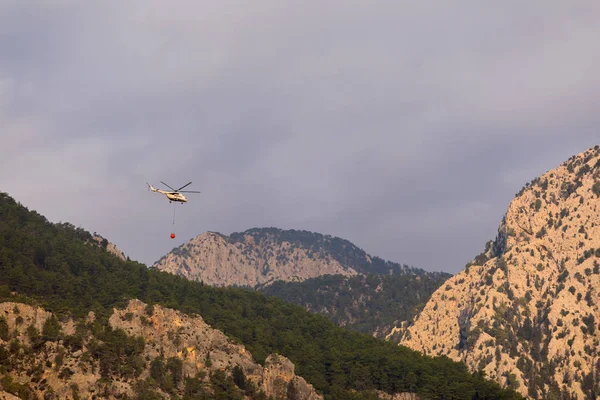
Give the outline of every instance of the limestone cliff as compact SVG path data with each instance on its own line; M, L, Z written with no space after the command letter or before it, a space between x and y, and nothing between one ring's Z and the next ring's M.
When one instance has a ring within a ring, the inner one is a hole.
M600 146L596 147L575 156L525 186L512 201L500 226L496 240L487 244L486 250L462 271L451 278L436 291L410 327L399 329L403 333L402 344L431 355L446 355L455 360L462 360L473 370L482 370L501 384L516 388L523 394L538 399L563 398L592 399L599 394L600 293Z
M227 236L212 232L202 234L170 252L155 263L152 267L168 272L180 275L188 279L200 281L215 286L240 286L255 287L272 283L276 281L301 281L323 275L334 275L353 276L359 273L425 273L423 271L372 257L346 240L310 232L290 230L286 231L273 228L258 228Z
M37 307L18 303L0 303L0 371L8 371L7 375L0 374L0 396L9 399L11 394L24 398L35 395L45 399L90 398L94 396L111 399L122 398L168 398L172 395L197 395L203 398L227 386L232 393L247 399L262 398L316 400L322 399L306 381L294 374L294 365L285 357L278 355L268 356L263 367L255 362L243 345L235 343L221 332L208 326L200 316L189 316L177 311L157 306L148 306L138 300L131 300L123 310L115 309L108 321L111 331L101 332L94 328L94 317L92 312L87 320L76 322L70 319L59 322L52 314Z

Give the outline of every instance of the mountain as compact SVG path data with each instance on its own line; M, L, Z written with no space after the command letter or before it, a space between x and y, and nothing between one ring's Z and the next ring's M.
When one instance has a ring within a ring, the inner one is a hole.
M410 349L337 327L324 317L309 313L301 307L249 290L237 288L217 288L147 267L134 261L121 259L97 244L90 233L69 223L53 224L37 213L28 210L6 194L0 192L0 301L5 307L0 324L0 392L16 393L23 398L36 398L26 393L43 390L45 399L57 398L51 391L64 393L65 383L80 399L79 390L99 387L95 397L103 397L106 387L126 393L131 384L141 391L135 398L154 399L171 389L192 395L205 389L212 392L212 398L239 398L247 388L243 382L260 382L260 370L255 364L262 366L263 388L268 391L264 376L275 372L274 386L284 383L287 399L299 398L296 390L288 390L290 378L301 387L301 378L326 400L402 397L428 399L520 399L520 395L486 379L480 373L469 373L465 365L445 357L431 358ZM222 362L232 361L213 371L201 353L210 349L210 363L218 349ZM192 360L207 373L189 377L195 370L186 363ZM76 375L94 381L84 385L68 380ZM18 315L12 303L18 303L18 313L27 312L33 319ZM291 362L299 380L291 377ZM21 323L28 326L24 329L13 329ZM260 392L249 397L260 398ZM177 385L185 378L184 387Z
M411 320L423 307L434 291L453 275L446 273L428 273L418 275L409 274L379 275L375 274L351 276L333 275L326 275L299 282L287 282L279 281L259 289L264 294L277 297L287 302L300 305L311 312L322 314L338 325L356 331L369 334L382 339L389 335L397 323Z
M462 271L451 278L434 293L423 310L403 333L402 344L430 355L444 355L467 364L470 370L481 370L501 384L518 390L524 395L539 399L595 399L600 393L599 377L600 307L600 145L570 158L559 166L528 183L513 199L499 227L497 238L487 244L485 251Z
M230 286L255 287L268 285L276 281L301 281L323 275L333 275L352 276L369 273L386 274L397 274L401 273L422 274L426 271L372 257L349 241L336 237L306 231L290 230L283 230L275 228L255 228L239 233L234 233L228 236L213 232L204 233L174 249L155 263L154 268L179 275L191 280L201 281L212 286Z
M387 261L370 255L347 240L313 232L272 228L255 228L239 233L234 233L229 236L211 232L202 234L174 249L154 264L154 268L215 286L237 286L253 288L271 296L275 296L287 302L303 306L308 311L322 314L340 326L382 338L388 336L396 324L410 319L424 306L429 297L451 274L426 271Z
M69 318L59 321L55 315L41 308L21 303L9 302L0 303L0 368L11 372L0 380L3 388L22 398L87 398L95 395L110 399L125 398L156 399L168 398L201 399L225 398L242 400L243 396L254 399L280 398L292 395L299 399L323 400L305 380L295 375L293 364L284 357L274 354L266 358L264 367L256 363L243 345L235 343L221 332L210 327L198 316L191 317L176 311L158 306L150 306L138 300L131 300L124 309L114 309L106 327L96 325L94 312L80 322Z

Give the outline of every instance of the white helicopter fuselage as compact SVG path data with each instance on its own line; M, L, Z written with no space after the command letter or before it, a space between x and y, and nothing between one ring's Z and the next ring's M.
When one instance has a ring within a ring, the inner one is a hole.
M183 194L174 192L163 192L170 201L182 202L183 203L187 202L187 200L185 196Z
M163 194L168 198L170 202L174 201L178 202L185 203L188 201L186 197L182 194L177 192L172 192L166 191L159 189L154 188L153 186L149 185L149 188L151 191Z

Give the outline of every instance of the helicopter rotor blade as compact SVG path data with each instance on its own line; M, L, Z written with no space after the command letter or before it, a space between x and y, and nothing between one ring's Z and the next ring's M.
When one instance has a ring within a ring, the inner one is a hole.
M193 182L190 182L185 185L176 190L177 191L179 192L182 189L186 187L192 183Z
M170 189L174 191L177 191L174 189L170 186L162 181L159 181Z
M202 193L199 191L179 191L177 192L184 193Z

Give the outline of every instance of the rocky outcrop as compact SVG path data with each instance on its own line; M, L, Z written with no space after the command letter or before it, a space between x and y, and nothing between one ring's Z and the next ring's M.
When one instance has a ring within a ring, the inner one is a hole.
M184 378L197 378L210 388L210 377L217 372L222 372L247 388L251 386L276 399L321 400L312 386L294 373L294 366L287 358L275 354L267 357L264 368L255 362L243 345L234 342L221 332L209 327L199 315L190 316L174 310L157 306L149 306L138 300L131 300L124 309L115 309L107 322L114 332L122 331L127 336L117 339L121 342L128 341L121 356L127 358L127 352L141 352L117 370L121 373L115 375L115 367L105 363L111 358L100 356L111 347L103 347L102 339L80 333L95 319L91 313L86 320L76 323L69 319L59 322L51 314L37 307L18 303L0 303L0 354L7 349L12 353L8 359L0 361L10 363L10 377L15 385L21 385L40 397L73 398L75 392L83 397L96 395L105 398L113 399L124 395L129 397L142 396L148 385L160 396L168 396L167 389L184 392ZM177 366L179 378L174 384L156 383L156 373L165 366ZM77 337L82 337L80 345L73 347ZM3 331L3 323L8 328Z
M330 254L323 252L315 253L303 247L287 241L279 241L268 235L259 241L252 235L246 235L241 239L235 241L219 233L207 232L196 237L168 254L155 263L153 267L160 270L180 275L190 280L201 281L207 284L217 286L245 286L254 287L271 283L278 280L287 281L302 281L309 278L329 274L338 274L346 276L356 275L357 271L351 267L344 266Z
M540 399L570 396L580 399L600 393L599 387L600 297L600 146L596 147L575 156L525 186L512 201L500 226L497 239L489 243L485 251L462 271L451 278L436 291L410 327L403 332L402 344L430 355L446 355L455 360L464 361L472 371L481 370L503 385L515 388L524 395Z
M33 327L40 332L43 330L43 326L46 321L52 314L40 308L20 303L10 302L0 303L0 318L4 318L4 321L7 323L8 331L20 341L29 343L30 339L25 328Z
M72 321L66 322L62 328L61 336L52 341L47 341L42 344L40 338L48 328L44 328L47 322L52 318L52 314L40 308L25 304L12 302L0 303L0 324L4 323L8 326L9 337L0 338L0 346L16 352L9 360L12 371L9 375L15 388L21 385L28 387L27 393L41 397L71 398L73 394L72 385L76 385L80 389L93 393L99 389L96 383L100 378L100 374L95 373L84 367L75 367L80 363L82 351L70 352L61 344L65 336L73 332L74 327ZM67 374L69 379L65 380ZM35 357L30 356L35 353Z
M20 400L20 398L10 393L0 390L0 400Z
M149 306L138 300L132 300L125 309L121 310L116 309L108 322L113 329L123 329L128 335L136 337L141 335L147 343L152 343L144 352L151 360L161 355L166 359L177 357L183 361L183 376L194 376L201 369L213 370L226 369L234 365L241 366L247 378L256 383L260 382L262 378L261 368L253 361L252 356L242 345L234 343L221 332L212 328L204 322L200 316L191 317L174 310L157 306Z
M116 256L122 260L126 260L127 258L124 252L123 252L114 244L109 241L105 238L98 234L94 232L93 237L93 238L100 246L104 248L110 253Z
M311 385L307 383L304 379L294 374L295 366L290 360L280 355L272 354L267 357L265 361L265 366L263 376L262 386L267 394L272 396L276 399L291 399L314 400L322 399L322 397L316 393Z
M284 385L286 391L290 385L297 390L301 399L311 400L322 399L304 379L295 375L294 366L288 359L280 355L271 355L267 357L264 368L255 362L243 345L235 343L221 332L210 327L198 315L191 317L174 310L157 306L149 306L138 300L132 300L124 310L115 310L108 323L115 329L123 329L128 335L144 337L146 341L153 344L144 354L152 359L162 355L165 359L176 357L183 360L183 376L194 376L200 371L231 370L233 366L240 366L246 378L265 391L268 396L273 395L276 399L281 393L280 386Z

